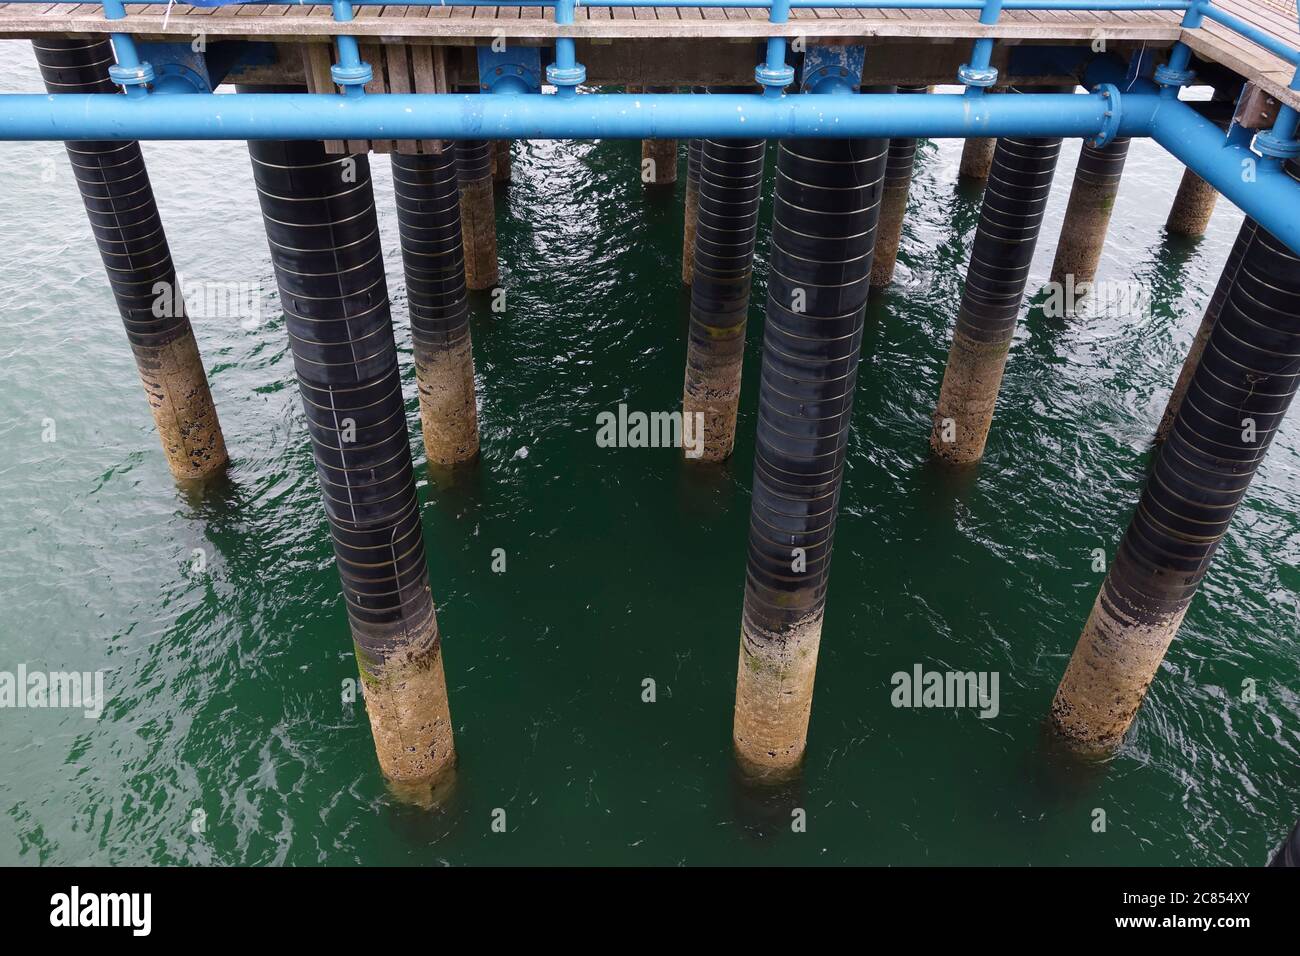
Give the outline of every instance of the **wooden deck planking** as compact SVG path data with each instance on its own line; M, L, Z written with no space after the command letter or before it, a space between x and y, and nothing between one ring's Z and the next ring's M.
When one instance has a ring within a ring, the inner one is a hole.
M989 28L978 26L974 11L897 11L840 9L792 10L792 22L776 27L777 34L796 35L795 20L834 26L832 35L893 36L948 38L972 38L979 35L1021 39L1081 39L1094 17L1059 12L1061 32L1027 11L1007 11L1004 22ZM772 31L764 10L735 8L583 7L571 35L620 39L639 37L763 36ZM359 7L357 17L338 31L363 36L428 36L476 38L486 35L480 29L485 22L514 22L523 31L526 20L553 23L553 9L532 7L395 6ZM166 33L185 34L184 20L195 16L239 21L238 26L219 26L222 35L274 37L289 42L333 32L333 22L328 6L240 6L200 8L179 4L172 9ZM6 34L53 32L48 24L34 21L47 11L51 19L64 19L67 32L124 32L160 35L163 4L131 4L132 15L109 26L96 4L9 4L0 6L0 30ZM1165 21L1144 13L1141 20L1116 24L1122 39L1170 39L1175 33ZM701 34L699 20L721 20L728 26ZM558 31L552 26L527 34L539 40L554 37ZM330 21L318 30L293 21ZM625 29L607 26L616 21ZM450 21L432 28L435 21Z

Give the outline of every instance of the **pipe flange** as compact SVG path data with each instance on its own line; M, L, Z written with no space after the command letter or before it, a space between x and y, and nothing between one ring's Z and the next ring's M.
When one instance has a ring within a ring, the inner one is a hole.
M1094 137L1087 140L1087 144L1094 149L1100 149L1113 142L1119 131L1122 116L1121 101L1121 96L1118 88L1112 84L1101 84L1093 88L1093 92L1100 95L1106 102L1103 125L1101 131Z
M1300 157L1300 141L1282 137L1272 130L1265 130L1258 133L1254 142L1255 148L1261 155L1285 160Z
M575 87L585 82L587 73L584 65L578 64L571 68L561 68L556 64L552 63L547 66L546 71L547 82L551 85L558 87Z
M146 86L152 84L155 80L155 73L150 62L144 61L133 67L128 67L115 64L110 66L108 72L110 80L115 84L123 87Z
M355 66L347 66L340 64L333 64L330 71L333 82L337 85L345 88L354 86L363 87L373 79L373 71L370 64L363 62Z
M1196 76L1195 71L1189 69L1185 70L1172 69L1168 64L1160 64L1154 71L1154 82L1161 87L1182 87L1190 84Z
M981 68L973 67L967 63L959 67L957 77L960 83L968 87L985 88L993 86L996 82L999 74L995 67L985 67Z
M782 91L793 83L795 72L792 66L784 65L775 69L771 68L765 63L759 63L755 69L755 76L756 82L768 90L777 91Z

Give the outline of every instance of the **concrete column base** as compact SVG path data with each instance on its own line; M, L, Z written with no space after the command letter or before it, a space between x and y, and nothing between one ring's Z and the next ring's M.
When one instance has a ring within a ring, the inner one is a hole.
M798 766L805 751L824 612L820 610L805 621L781 633L762 632L750 622L742 623L733 732L737 758L748 774L761 778L780 778L791 774Z
M193 333L188 327L176 338L158 349L139 345L133 347L138 369L169 467L176 478L186 480L199 479L217 471L227 463L228 455L198 348Z
M1131 724L1186 613L1186 607L1148 622L1127 619L1111 604L1105 585L1099 594L1053 700L1050 715L1055 729L1080 751L1106 751L1120 742Z
M422 430L427 459L430 463L447 466L473 460L479 452L475 386L471 339L467 333L462 341L450 347L433 348L416 342L415 358Z
M983 456L1009 352L1009 342L983 343L974 340L957 331L954 336L936 410L934 414L930 444L935 455L949 463L959 465L973 464Z
M969 138L965 140L958 174L962 178L986 182L990 172L996 143L996 138Z
M494 149L493 162L493 181L497 184L505 184L510 182L512 177L512 155L511 150L512 144L510 140L496 140L493 145Z
M677 181L677 161L678 143L676 139L664 140L648 140L642 140L642 182L646 185L671 185ZM647 168L650 173L647 179Z
M393 781L424 781L440 777L454 765L456 756L440 642L431 604L428 616L410 636L393 638L384 661L370 660L358 642L357 653L364 690L366 711L370 722L377 755L383 774Z
M910 189L910 178L900 185L887 185L883 191L870 279L870 285L875 288L883 288L891 283L895 269Z
M718 462L727 459L733 453L740 392L744 339L744 325L735 330L734 343L723 352L705 355L694 350L688 356L683 395L683 422L695 422L697 413L703 416L703 452L695 461Z
M1172 234L1194 238L1204 235L1216 204L1218 193L1211 185L1190 169L1185 170L1166 224L1166 230Z

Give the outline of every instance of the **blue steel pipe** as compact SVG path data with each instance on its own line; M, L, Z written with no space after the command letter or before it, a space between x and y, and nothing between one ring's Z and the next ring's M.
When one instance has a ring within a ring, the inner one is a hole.
M153 80L153 73L139 59L134 39L130 34L120 33L112 33L111 37L116 65L109 68L110 77L115 84L126 78L132 78L126 82L125 93L132 98L144 97L147 93L145 82ZM125 19L127 14L122 0L103 0L102 5L106 20L115 21Z
M973 98L958 94L914 95L874 93L823 97L798 95L775 98L754 94L683 95L679 94L591 94L568 98L540 95L389 94L362 97L310 94L193 94L130 98L108 94L0 94L0 141L49 140L476 139L955 137L1039 136L1094 137L1106 127L1109 102L1097 94L1029 94ZM1117 137L1150 136L1294 251L1300 252L1300 187L1274 164L1266 163L1242 144L1226 141L1223 132L1185 103L1146 91L1123 94ZM1257 171L1252 182L1241 176L1247 159Z
M1293 251L1300 255L1300 189L1280 165L1263 161L1243 144L1226 141L1222 129L1179 100L1157 98L1157 104L1149 117L1149 136ZM1243 172L1253 168L1254 176L1248 179ZM1124 103L1128 104L1131 95L1125 95Z
M360 56L358 41L354 35L340 34L335 37L338 54L336 68L331 73L337 84L341 78L346 79L350 78L358 81L342 83L344 95L356 97L364 94L363 84L360 80L364 69ZM353 21L353 4L347 0L332 0L332 10L335 21L341 23Z
M1111 103L1098 94L1030 94L972 99L959 94L855 94L826 98L798 95L773 98L755 94L588 94L567 99L548 95L390 94L352 98L339 95L275 93L190 94L128 98L106 94L0 94L0 140L79 140L431 139L766 138L996 137L1004 135L1094 137L1106 127ZM1153 94L1124 94L1118 136L1144 136L1159 99Z

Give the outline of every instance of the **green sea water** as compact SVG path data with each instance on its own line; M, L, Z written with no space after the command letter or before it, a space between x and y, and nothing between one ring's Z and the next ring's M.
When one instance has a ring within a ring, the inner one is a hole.
M0 274L0 669L104 671L108 703L98 721L71 710L0 709L0 863L341 864L968 864L1261 864L1300 812L1299 423L1284 427L1252 487L1125 744L1109 762L1085 765L1056 752L1042 720L1101 581L1093 550L1112 555L1144 479L1155 425L1242 216L1223 201L1204 240L1172 241L1161 228L1181 171L1157 146L1134 142L1099 278L1150 289L1151 309L1064 320L1044 315L1040 293L1018 328L986 457L974 476L954 477L929 462L927 441L980 199L956 180L960 141L927 141L921 146L895 285L869 308L806 764L797 785L756 794L734 772L730 737L765 290L769 168L735 458L718 470L687 465L673 449L598 448L595 416L618 407L670 411L681 401L688 299L679 282L684 165L676 189L644 189L637 142L516 143L513 183L497 196L504 313L475 297L473 327L483 453L478 467L451 480L428 472L423 459L388 159L375 158L374 176L460 762L454 786L437 809L410 805L381 780L363 710L341 700L356 667L245 149L240 143L145 145L174 259L186 279L250 283L266 297L263 322L197 315L193 321L232 458L227 480L197 497L175 487L162 457L106 280L60 144L5 144L9 175L0 178L0 232L8 251ZM999 673L1000 713L892 707L890 676L917 666ZM1046 282L1079 144L1066 145L1030 283ZM4 93L41 88L26 44L5 41ZM493 549L505 550L506 572L493 573Z

